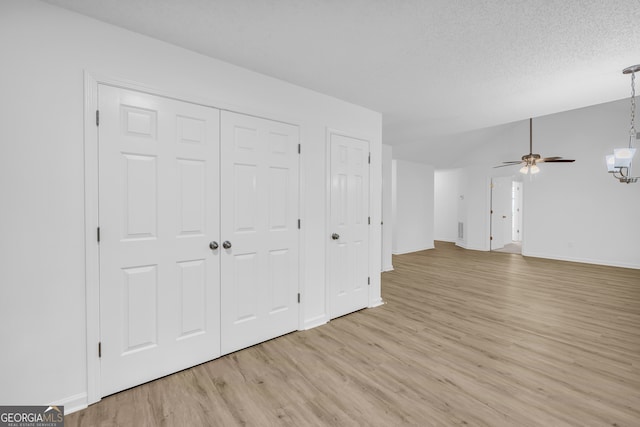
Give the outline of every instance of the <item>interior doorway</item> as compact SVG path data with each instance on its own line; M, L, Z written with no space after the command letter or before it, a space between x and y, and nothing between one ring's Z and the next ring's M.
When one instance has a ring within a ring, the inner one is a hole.
M491 251L522 254L522 227L523 223L522 182L516 180L510 177L496 177L492 178L491 187L491 195L490 248Z

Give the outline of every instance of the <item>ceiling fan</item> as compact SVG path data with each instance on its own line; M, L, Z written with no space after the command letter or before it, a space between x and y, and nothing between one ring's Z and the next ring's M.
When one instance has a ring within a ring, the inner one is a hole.
M522 164L521 173L526 174L537 174L540 170L537 165L538 163L565 162L574 162L574 159L564 159L561 157L547 157L543 158L538 154L533 154L532 143L532 118L529 119L530 129L530 153L522 156L521 160L517 161L511 161L503 162L503 165L493 167L496 168L511 166L518 164Z

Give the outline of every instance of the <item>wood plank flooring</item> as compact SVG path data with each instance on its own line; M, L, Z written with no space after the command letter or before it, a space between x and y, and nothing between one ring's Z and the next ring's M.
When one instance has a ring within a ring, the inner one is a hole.
M383 274L383 306L342 317L316 329L293 333L103 399L85 410L66 416L66 426L389 426L407 425L430 426L640 426L640 270L617 268L523 257L519 255L462 250L449 243L436 242L436 249L394 257L395 271Z

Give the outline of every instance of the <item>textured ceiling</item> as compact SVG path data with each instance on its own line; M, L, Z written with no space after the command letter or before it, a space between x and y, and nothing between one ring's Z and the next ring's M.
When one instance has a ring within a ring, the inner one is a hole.
M640 0L248 0L46 0L52 4L228 62L379 111L383 114L383 142L387 144L433 147L446 145L444 136L624 98L630 93L629 78L620 74L623 68L640 62Z

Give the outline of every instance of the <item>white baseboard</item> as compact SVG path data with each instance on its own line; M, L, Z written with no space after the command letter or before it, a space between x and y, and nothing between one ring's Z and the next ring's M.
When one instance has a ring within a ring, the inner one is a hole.
M80 393L54 402L49 405L54 406L64 406L65 415L84 409L88 407L88 398L87 393Z
M455 244L457 245L456 246L463 248L463 249L481 251L488 251L490 250L484 247L477 247L469 245L464 244L466 243L459 242Z
M393 271L394 269L393 265L391 264L387 266L385 266L383 267L382 272L384 272Z
M434 249L434 248L433 244L432 246L414 248L402 249L393 252L393 255L400 255L427 250Z
M374 308L385 304L385 302L381 299L383 298L380 298L376 300L372 301L368 307L369 308Z
M623 263L612 261L592 259L550 255L551 254L532 253L523 251L522 256L549 259L572 262L600 265L616 267L636 269L640 269L640 264Z
M321 326L329 322L329 318L328 315L322 314L324 315L317 316L315 317L304 321L303 329L301 330L306 330Z

